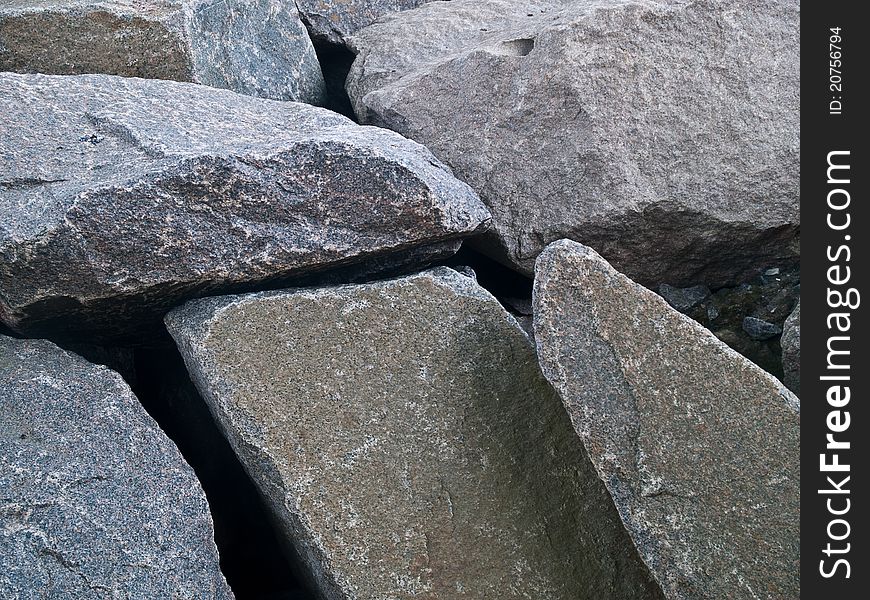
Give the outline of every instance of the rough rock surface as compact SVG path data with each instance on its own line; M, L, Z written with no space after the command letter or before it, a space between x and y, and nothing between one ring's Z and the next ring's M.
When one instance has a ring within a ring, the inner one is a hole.
M796 394L800 395L800 303L799 300L795 309L785 322L781 339L783 368L784 374L783 383Z
M94 73L193 82L266 98L322 104L325 92L323 76L311 41L292 0L4 0L0 10L0 71L56 74L60 75Z
M301 16L308 26L310 34L315 41L323 41L335 44L343 44L347 36L375 22L379 17L394 12L411 9L433 0L295 0Z
M361 285L317 288L195 300L168 314L166 320L196 383L252 477L272 507L325 598L537 599L642 599L662 597L638 557L557 398L541 374L532 346L512 317L472 279L443 266L415 276Z
M346 86L360 121L388 127L424 144L477 191L493 213L494 227L483 250L530 274L537 254L551 241L565 237L589 244L629 276L643 284L731 286L768 265L797 262L799 217L799 4L797 0L669 0L662 2L610 0L457 0L429 3L412 11L393 14L352 36L350 43L357 54Z
M560 394L573 423L645 561L670 599L778 599L799 597L799 401L780 382L727 347L700 325L669 307L663 299L620 274L590 248L564 239L549 246L537 261L535 287L535 335L544 373Z
M7 598L233 598L220 571L208 507L196 477L176 448L146 413L120 376L44 341L20 340L0 336L0 597Z
M183 299L366 260L371 269L383 269L396 262L424 261L438 251L455 251L460 239L486 226L490 216L471 188L455 179L426 149L390 131L356 125L348 119L309 105L271 101L190 84L101 76L72 77L0 74L0 155L0 318L14 329L35 336L49 331L55 338L87 331L104 338L129 332L133 326L145 326Z

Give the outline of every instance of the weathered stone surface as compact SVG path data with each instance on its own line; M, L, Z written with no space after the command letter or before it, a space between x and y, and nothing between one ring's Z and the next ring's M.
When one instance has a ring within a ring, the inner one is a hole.
M496 300L470 278L445 267L409 277L367 284L194 300L165 318L195 381L254 481L258 484L326 599L469 599L492 598L604 599L659 598L660 590L651 582L551 387L545 382L528 339Z
M795 309L785 322L781 339L782 353L782 361L784 374L783 383L796 394L800 395L800 303L799 300Z
M375 22L379 17L394 12L411 9L433 0L295 0L301 16L308 26L310 34L315 40L336 44L342 44L347 36Z
M0 598L233 598L220 571L207 502L194 474L171 441L157 428L120 376L44 341L20 340L0 336Z
M490 215L470 188L454 178L426 149L389 131L355 125L348 119L309 105L264 100L197 85L104 76L72 77L0 74L0 157L0 320L29 335L74 336L79 331L110 338L159 320L168 308L187 298L286 278L365 261L360 270L378 270L400 263L424 263L436 252L455 251L461 238L486 226Z
M4 0L0 10L0 71L65 75L92 73L194 82L256 96L280 100L295 100L318 104L324 101L324 79L311 41L292 0Z
M350 37L357 55L346 86L360 120L390 128L423 143L477 191L493 213L494 227L483 250L530 274L536 257L549 241L567 237L593 246L618 268L644 285L732 285L771 264L797 262L799 217L799 1L713 0L652 2L612 0L455 0L426 4L412 11L394 14Z
M535 288L535 334L543 371L560 394L573 423L645 561L670 599L782 599L799 597L799 400L775 379L723 344L697 323L670 308L663 299L620 274L590 248L565 240L551 244L537 260Z

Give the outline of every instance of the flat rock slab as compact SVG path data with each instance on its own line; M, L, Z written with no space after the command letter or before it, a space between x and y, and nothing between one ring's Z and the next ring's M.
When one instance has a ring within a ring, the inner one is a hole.
M233 598L220 571L211 520L205 496L191 468L184 461L174 444L159 430L118 374L97 366L46 341L20 340L0 336L0 598L128 598L229 599Z
M296 0L296 4L314 40L335 44L343 44L348 36L376 21L380 17L395 12L412 9L432 0Z
M530 276L536 257L550 241L568 237L594 247L620 270L650 288L664 281L679 286L703 283L716 288L748 278L768 265L797 263L799 213L799 0L716 0L655 2L612 0L455 0L428 3L412 11L392 14L352 36L349 43L357 53L346 87L360 121L387 127L423 143L477 191L493 213L494 228L482 250Z
M357 125L342 116L308 105L264 100L197 85L106 76L50 76L4 74L0 76L0 237L0 318L13 329L33 336L115 338L158 323L167 309L190 297L223 292L366 261L373 270L395 263L425 261L435 251L455 251L461 239L488 225L489 213L471 189L454 178L425 148L392 132Z
M573 431L558 398L542 376L531 343L512 317L471 278L443 267L409 277L367 284L194 300L165 318L199 390L311 573L314 587L328 599L612 599L647 599L660 597Z
M545 374L561 396L574 425L640 553L670 599L778 599L799 598L799 400L774 378L720 342L699 324L669 307L663 299L623 276L589 248L566 240L551 244L537 260L535 286L535 329L538 353Z
M192 82L278 100L295 100L318 104L325 102L324 79L311 41L292 0L5 0L0 8L0 71L65 75L93 73Z
M786 320L783 329L781 340L782 356L782 360L784 375L783 383L799 396L800 392L800 300L798 300L797 306Z

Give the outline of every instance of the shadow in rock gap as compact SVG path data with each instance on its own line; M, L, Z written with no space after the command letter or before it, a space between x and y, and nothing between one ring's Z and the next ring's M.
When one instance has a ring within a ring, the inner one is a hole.
M315 41L315 50L319 61L326 85L327 98L325 107L333 111L348 117L354 121L358 121L345 88L345 83L350 69L355 57L353 53L344 46L321 41Z
M782 354L780 339L785 321L797 304L800 294L800 273L798 265L783 265L769 268L755 278L735 286L712 290L704 285L680 288L664 284L657 287L656 291L674 308L692 318L710 330L723 342L765 370L779 378L783 379Z
M703 284L680 288L665 284L654 288L672 307L699 322L730 347L781 380L783 373L780 339L784 323L794 308L800 296L800 268L794 264L768 268L753 279L732 287L712 289ZM533 284L532 280L477 251L465 243L457 254L441 263L454 268L471 267L479 284L494 295L505 308L513 314L523 328L533 337L531 300Z
M464 243L457 253L441 264L463 271L462 267L467 267L474 271L474 275L478 283L495 297L516 319L529 336L533 339L532 307L532 298L533 280L517 272L473 249Z
M174 346L157 349L133 349L135 373L134 391L145 408L178 447L199 478L207 497L214 521L216 542L220 553L221 569L238 600L309 600L316 597L300 583L298 562L287 556L274 526L268 509L212 417L208 407L191 382L180 355Z
M20 336L7 327L4 323L0 322L0 335L5 335L5 336L18 338L22 336Z

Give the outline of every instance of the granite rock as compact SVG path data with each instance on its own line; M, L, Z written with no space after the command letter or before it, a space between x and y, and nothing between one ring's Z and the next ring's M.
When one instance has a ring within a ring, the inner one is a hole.
M713 288L742 281L770 265L796 263L799 253L799 2L795 0L668 0L661 2L610 0L457 0L428 3L412 11L395 13L349 38L357 55L346 84L360 121L387 127L424 144L478 192L493 214L494 229L479 245L480 249L529 275L537 256L550 241L566 237L591 245L628 276L649 287L664 281L679 286L704 283Z
M199 482L172 442L159 430L118 374L97 366L46 341L14 339L0 336L0 598L128 598L229 599L233 598L220 571L209 510Z
M537 260L535 287L535 335L544 374L558 391L573 423L637 547L669 599L776 600L799 597L800 515L799 400L774 378L726 346L696 322L670 308L663 299L617 272L592 249L566 239L550 245Z
M313 39L317 42L324 42L334 44L343 44L348 36L376 21L379 17L395 12L414 8L433 0L295 0L301 16L306 24Z
M0 71L65 75L91 73L193 82L266 98L322 104L325 92L323 76L311 41L293 0L5 0L0 9Z
M491 598L606 599L661 598L661 594L640 561L555 394L542 375L530 343L513 318L473 279L443 267L412 276L360 285L301 289L195 300L168 314L166 320L195 382L242 461L309 569L314 586L327 599L470 599Z
M354 264L366 272L386 269L395 264L426 262L437 254L455 251L461 239L487 226L490 215L471 189L459 181L423 147L392 132L358 125L346 118L309 105L265 100L192 84L102 76L52 76L4 74L0 78L0 161L0 319L16 331L58 339L86 335L91 342L129 335L159 322L167 309L191 297L230 291Z
M782 355L782 361L784 374L783 383L796 394L800 396L800 301L798 301L797 306L785 322L781 339Z

